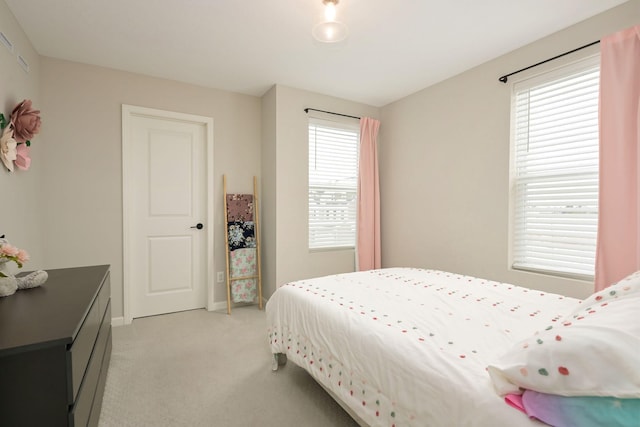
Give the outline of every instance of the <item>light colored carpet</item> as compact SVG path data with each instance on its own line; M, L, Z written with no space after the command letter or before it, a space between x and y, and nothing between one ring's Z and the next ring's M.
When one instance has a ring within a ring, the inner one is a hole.
M161 427L165 426L188 427L211 426L222 427L259 426L358 427L346 413L305 371L290 362L276 372L271 372L271 356L268 345L265 313L254 306L235 308L230 316L225 313L197 310L137 319L130 325L113 328L113 347L99 427Z

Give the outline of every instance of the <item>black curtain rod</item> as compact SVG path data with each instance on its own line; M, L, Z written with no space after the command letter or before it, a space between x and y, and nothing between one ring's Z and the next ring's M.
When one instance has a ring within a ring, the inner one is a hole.
M502 76L498 80L503 83L507 83L508 77L529 69L551 61L570 54L583 49L594 45L600 43L599 39L598 41L593 42L564 53L560 54L556 56L521 69Z
M360 117L354 116L338 113L322 110L311 108L305 108L303 112L308 113L310 110L334 115L346 117L360 120L362 118Z

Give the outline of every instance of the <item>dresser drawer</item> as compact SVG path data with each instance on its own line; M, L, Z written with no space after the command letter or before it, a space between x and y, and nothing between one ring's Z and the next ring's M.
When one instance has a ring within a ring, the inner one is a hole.
M109 336L107 339L106 347L103 358L102 365L94 398L89 421L86 427L98 427L100 417L106 382L112 348L112 342L111 331L109 331Z
M111 314L110 305L108 304L101 323L96 343L90 358L86 372L75 403L69 415L69 426L76 427L80 426L84 427L88 425L89 419L94 403L94 399L103 366L105 351L110 348L111 332Z
M105 311L106 307L105 300L107 304L110 297L109 275L107 275L97 297L94 301L69 351L71 380L71 386L69 390L68 402L71 406L76 399L86 371L96 340Z

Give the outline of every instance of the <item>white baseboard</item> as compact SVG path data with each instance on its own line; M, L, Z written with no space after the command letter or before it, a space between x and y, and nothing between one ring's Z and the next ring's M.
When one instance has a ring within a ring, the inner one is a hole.
M227 311L227 305L226 301L221 301L223 302L218 302L214 303L212 307L208 311ZM111 323L112 327L123 326L125 325L124 318L123 316L119 317L115 317L111 319ZM257 303L232 303L232 308L240 307L250 305L257 305ZM266 306L267 299L263 298L263 308Z
M124 317L117 317L111 319L111 323L112 327L122 326L125 324L124 321Z
M213 304L213 306L207 311L219 311L226 310L227 308L227 303L223 301L224 302L217 302Z

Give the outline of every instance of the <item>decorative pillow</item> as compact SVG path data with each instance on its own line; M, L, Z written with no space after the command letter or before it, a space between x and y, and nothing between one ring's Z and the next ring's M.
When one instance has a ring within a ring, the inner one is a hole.
M487 368L498 394L521 393L525 389L551 394L567 396L608 396L622 398L640 398L640 271L583 300L565 318L515 345L493 364Z

